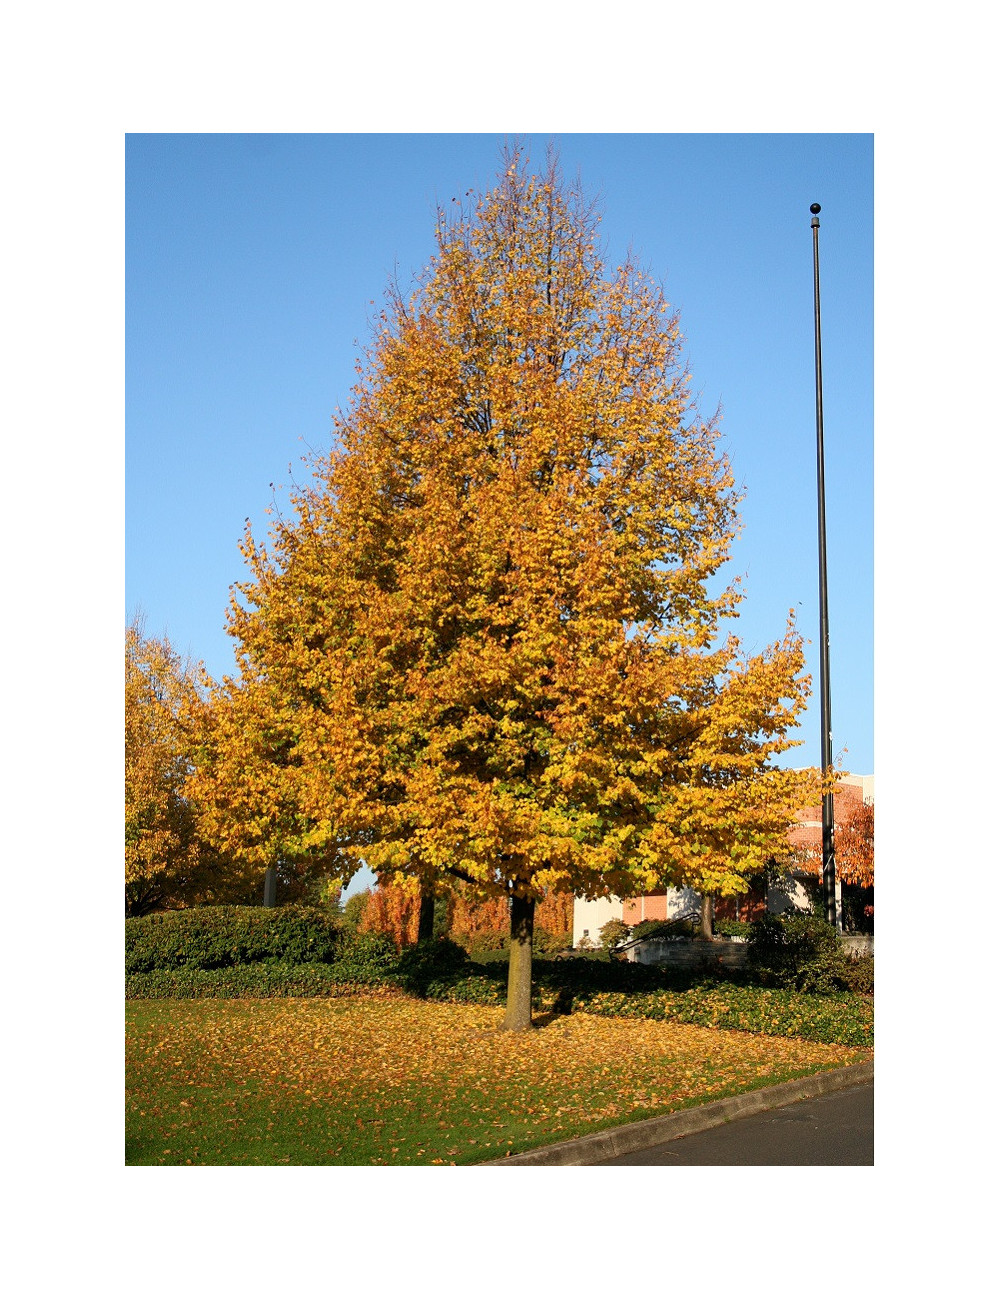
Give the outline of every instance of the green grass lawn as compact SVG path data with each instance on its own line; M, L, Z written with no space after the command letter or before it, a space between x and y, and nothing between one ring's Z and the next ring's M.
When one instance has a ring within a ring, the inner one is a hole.
M541 1017L538 1031L515 1036L500 1031L502 1008L438 1003L395 995L330 998L135 1000L126 1004L127 1056L126 1164L224 1165L389 1165L470 1164L867 1059L867 1049L667 1022L585 1015Z

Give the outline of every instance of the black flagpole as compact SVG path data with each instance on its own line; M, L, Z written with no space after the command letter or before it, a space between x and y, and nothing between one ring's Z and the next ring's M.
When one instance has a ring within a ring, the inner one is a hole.
M832 770L832 742L829 659L829 621L828 617L824 463L819 261L819 203L810 205L813 244L817 459L820 626L820 693L822 748L821 763L824 777ZM822 863L823 892L826 920L831 925L837 925L835 856L834 849L834 804L832 792L826 792L822 802Z

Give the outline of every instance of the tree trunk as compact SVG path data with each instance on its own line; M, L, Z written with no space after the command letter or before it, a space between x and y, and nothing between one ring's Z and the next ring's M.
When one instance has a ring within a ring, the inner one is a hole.
M701 899L699 932L697 938L703 941L711 941L713 937L713 897L709 894L702 894Z
M433 939L435 900L433 893L429 890L421 891L417 941L419 943L425 940L429 941Z
M514 895L511 900L509 970L506 1012L502 1027L506 1030L517 1031L527 1031L531 1029L531 966L535 900Z

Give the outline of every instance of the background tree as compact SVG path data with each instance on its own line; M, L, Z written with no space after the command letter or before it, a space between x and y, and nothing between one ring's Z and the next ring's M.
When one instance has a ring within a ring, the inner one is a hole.
M844 883L866 887L874 886L874 802L862 801L854 803L842 822L835 829L835 847L837 871Z
M188 694L195 690L189 666L184 664L166 640L144 639L138 618L126 630L125 665L125 915L143 915L185 892L197 871L198 853L192 811L181 793L187 770L187 757L180 718Z
M741 887L783 836L806 778L770 768L804 702L801 644L793 629L762 654L742 659L735 638L718 644L719 622L737 610L738 591L715 581L736 529L736 495L715 428L692 407L677 321L658 286L629 261L607 275L596 250L597 222L579 187L563 185L553 162L539 178L516 152L508 156L495 189L438 221L438 253L410 300L392 290L330 458L314 461L314 483L293 495L293 519L277 519L266 546L247 533L242 548L252 579L238 586L229 617L241 673L219 692L220 725L203 768L205 800L214 803L217 842L250 858L343 852L387 881L402 872L432 891L446 874L464 881L471 897L508 901L511 941L506 1028L530 1027L530 956L535 903L548 892L630 896L673 882L716 893Z
M203 810L192 788L193 766L211 726L212 709L205 697L209 684L203 666L176 653L166 636L146 638L139 615L126 630L125 685L125 915L138 916L152 911L218 903L259 903L263 879L257 871L218 849L203 832ZM291 861L278 861L279 888L285 901L306 900L336 908L340 885Z
M199 835L197 812L185 790L191 770L197 720L203 706L198 686L200 666L182 658L165 638L146 638L137 616L126 630L125 657L125 915L138 916L158 909L188 906L198 903L245 901L247 882Z
M345 900L341 915L343 925L350 930L359 930L373 892L370 888L353 894Z
M510 932L510 906L508 898L501 896L483 899L459 881L449 891L448 932L451 938L471 950L498 950L507 946ZM548 948L572 947L573 911L573 896L565 892L548 891L537 900L534 917L534 929L536 937L543 931Z
M395 880L382 883L368 895L365 907L359 918L358 929L362 931L373 931L387 935L400 948L414 944L418 941L421 904L420 881L412 877L400 876Z
M449 920L449 936L472 952L477 950L496 951L506 947L510 931L510 912L509 899L502 896L484 899L473 895L471 891L458 882L451 895L452 901Z
M612 918L602 926L599 932L599 936L601 947L606 950L610 950L629 939L632 928L619 918Z
M834 808L835 816L834 837L837 874L843 884L871 888L874 884L874 803L860 798L855 790L837 786L835 773L831 780L831 787L834 793ZM822 852L819 846L807 843L786 856L791 866L822 874ZM820 814L818 808L803 810L804 815Z

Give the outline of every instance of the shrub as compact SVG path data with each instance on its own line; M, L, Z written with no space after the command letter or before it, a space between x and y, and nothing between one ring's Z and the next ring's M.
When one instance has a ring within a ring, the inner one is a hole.
M477 930L473 933L455 932L451 938L462 947L474 961L492 960L509 952L509 927L501 929L495 928ZM544 957L572 947L572 931L554 931L536 924L533 929L532 950L535 955Z
M874 995L874 958L869 955L845 955L845 960L842 977L847 987L852 993L870 996Z
M376 985L390 983L394 979L400 955L390 937L374 932L357 932L345 934L330 969L331 978L338 982L366 985Z
M619 918L612 918L599 930L599 937L603 948L608 951L629 939L632 929Z
M340 931L336 922L324 909L293 906L273 908L218 906L157 913L125 921L126 974L177 969L218 969L264 962L274 962L289 965L334 960Z
M552 932L543 927L534 927L532 947L533 953L545 957L573 947L572 931Z
M850 991L821 995L788 988L754 987L745 976L707 977L656 966L599 960L583 954L572 959L535 961L533 1006L539 1011L645 1018L870 1047L873 1035L873 1002ZM132 974L126 981L126 997L171 998L329 997L359 992L392 994L401 990L442 1001L500 1006L506 1001L506 963L474 967L457 944L433 941L399 954L385 936L364 934L344 941L334 963L288 964L260 962L246 966L203 970L191 967ZM849 963L858 975L868 958Z
M509 957L508 951L494 951L475 948L468 953L470 961L482 965L494 965L501 966L506 970Z
M837 930L817 915L768 915L752 922L748 939L748 967L756 979L766 985L822 994L840 991L870 992L873 985L873 964L870 959L853 959L844 953Z
M748 937L751 927L751 922L723 919L714 921L714 928L715 934L721 937Z
M381 933L391 938L399 951L418 942L420 916L422 900L420 883L414 876L379 883L375 889L366 895L366 906L359 918L358 927L360 931Z
M393 981L405 991L427 997L428 989L451 985L469 967L469 958L465 950L458 943L446 938L425 940L405 949L396 958L393 968Z
M267 957L209 966L188 962L156 966L133 962L127 970L126 997L209 997L326 996L356 988L392 987L413 989L415 977L406 966L389 937L372 933L343 934L335 949L328 949L322 959L301 961L293 956L284 960ZM438 958L435 975L447 965ZM243 953L255 951L250 945L244 945Z
M681 990L646 992L594 992L573 999L572 1008L596 1015L658 1019L708 1027L866 1047L873 1043L872 1003L847 994L821 996L784 989L755 988L707 981Z
M649 920L637 923L631 930L631 939L682 938L690 938L695 936L696 923L688 918L666 921Z
M460 944L472 959L477 961L488 960L507 953L509 949L509 930L484 929L471 934L457 933L451 937Z
M504 1005L507 994L507 973L504 967L501 974L491 974L481 968L458 974L454 978L433 982L428 985L425 996L439 1001L494 1006Z

